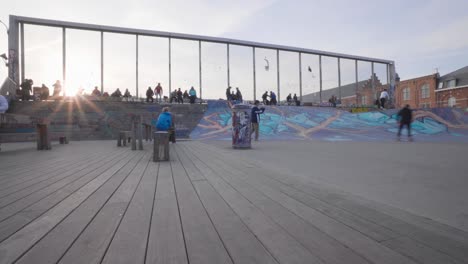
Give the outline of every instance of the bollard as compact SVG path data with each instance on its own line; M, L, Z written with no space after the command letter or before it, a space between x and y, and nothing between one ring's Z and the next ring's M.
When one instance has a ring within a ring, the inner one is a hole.
M139 150L143 150L143 146L142 131L142 125L140 124L138 125L137 126L138 142L138 148Z
M51 148L50 140L48 132L48 128L46 124L37 124L36 128L37 132L37 150L50 150Z
M169 161L169 136L168 132L164 131L158 131L153 133L154 137L153 161L155 162L160 161Z
M132 123L132 127L131 131L132 135L131 142L131 150L136 150L137 133L136 123L134 120Z

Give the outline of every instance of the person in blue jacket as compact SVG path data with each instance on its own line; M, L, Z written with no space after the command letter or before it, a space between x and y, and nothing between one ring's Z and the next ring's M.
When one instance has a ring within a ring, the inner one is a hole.
M156 125L156 129L159 131L167 131L169 134L169 140L175 143L175 134L174 121L172 115L169 111L169 107L164 107L161 113L158 118Z
M193 86L192 86L190 90L189 91L190 104L194 104L196 99L196 91Z

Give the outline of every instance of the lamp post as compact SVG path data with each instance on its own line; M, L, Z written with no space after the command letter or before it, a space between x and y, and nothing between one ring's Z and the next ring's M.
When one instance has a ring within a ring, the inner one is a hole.
M7 25L1 20L0 19L0 23L3 24L7 31L7 36L9 33L9 29Z

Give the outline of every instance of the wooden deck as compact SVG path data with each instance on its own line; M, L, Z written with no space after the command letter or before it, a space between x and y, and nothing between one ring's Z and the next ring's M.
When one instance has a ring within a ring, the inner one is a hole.
M128 148L117 148L114 141L90 142L72 142L68 145L57 145L50 151L23 150L0 153L0 263L198 263L202 264L241 263L383 263L393 264L414 263L468 263L468 234L460 230L390 207L321 186L265 168L259 163L244 157L216 147L198 142L179 142L171 146L171 162L151 163L151 145L145 145L145 151L132 151Z

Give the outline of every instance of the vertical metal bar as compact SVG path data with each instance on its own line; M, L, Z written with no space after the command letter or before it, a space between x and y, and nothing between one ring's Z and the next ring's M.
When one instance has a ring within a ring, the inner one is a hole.
M390 73L389 64L386 64L386 68L387 80L387 85L391 84L390 83Z
M356 101L356 105L358 105L358 100L359 102L358 95L358 88L359 90L358 85L359 87L358 82L358 62L359 61L355 60L355 81L356 85L355 90Z
M342 98L341 81L341 65L340 65L341 63L340 58L337 58L338 68L338 80L339 94L339 98L340 102Z
M227 84L229 88L230 86L230 46L228 42L227 47Z
M200 102L201 104L202 96L202 58L201 60L202 56L201 42L199 39L199 92Z
M253 55L253 81L254 97L254 102L256 99L256 62L255 47L252 47Z
M299 96L301 103L302 101L302 54L303 53L299 52L299 84L300 94L300 98Z
M377 98L375 87L375 80L374 73L375 75L374 68L374 62L371 62L371 84L373 96L373 100L374 102Z
M322 103L322 57L323 56L319 55L319 80L320 90L319 95L320 103Z
M104 91L104 33L105 32L101 31L101 95L103 95Z
M277 101L278 103L282 102L280 100L280 69L279 54L279 50L277 50Z
M63 90L63 96L66 96L67 89L66 86L67 86L66 83L66 28L64 27L62 27L62 67L62 76L63 84L62 82Z
M139 98L139 65L139 37L140 36L136 35L136 98Z
M172 90L171 89L172 85L171 76L172 72L171 74L171 38L168 38L169 44L169 52L168 50L169 54L169 66L168 64L169 68L169 97L167 98L170 98Z
M19 55L21 50L21 57L24 53L20 48L19 38L20 36L19 32L20 30L20 26L18 21L15 16L9 15L9 23L8 46L8 61L9 65L8 70L8 77L12 79L16 84L16 88L19 88L20 80L21 82L20 75L20 66ZM21 43L24 43L24 37L21 41ZM20 63L23 65L25 63Z
M25 72L25 59L24 44L25 40L24 35L24 23L20 23L20 34L21 48L20 46L21 52L21 82L25 82L24 81L26 77Z

